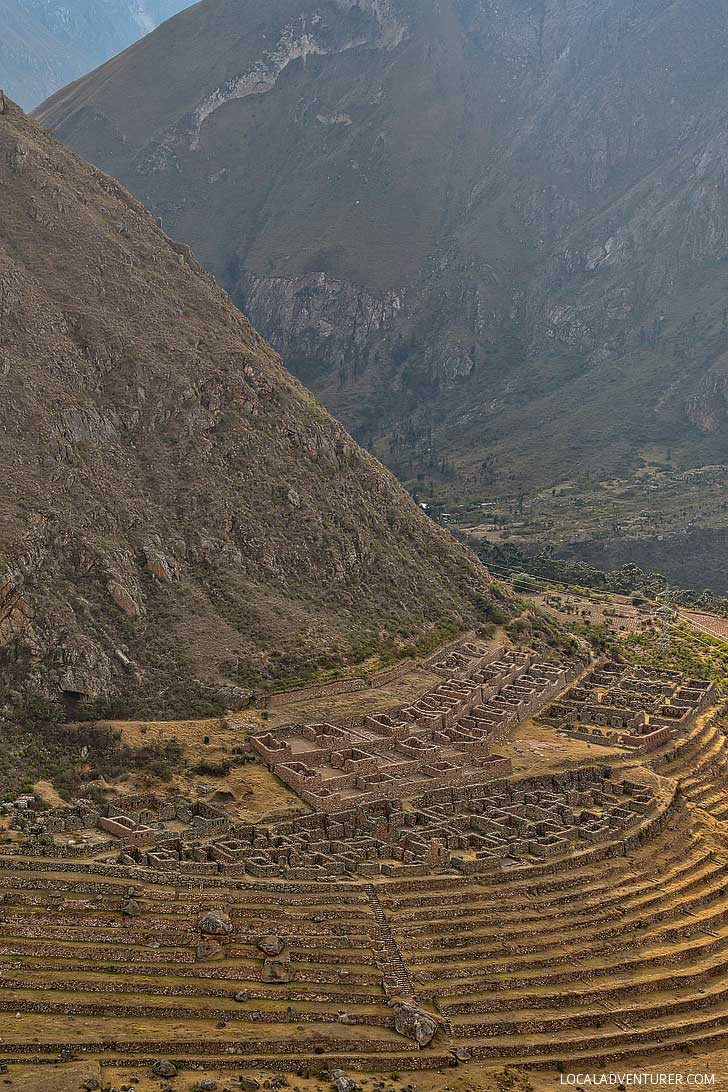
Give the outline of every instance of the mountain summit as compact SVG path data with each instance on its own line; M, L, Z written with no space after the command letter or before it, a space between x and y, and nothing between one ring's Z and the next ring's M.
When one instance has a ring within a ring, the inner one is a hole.
M592 0L568 4L546 0L442 0L438 4L398 0L203 0L111 63L48 101L38 115L72 147L121 178L217 276L295 371L360 438L406 480L449 481L472 497L549 485L573 477L574 466L598 478L629 474L652 445L667 444L679 469L726 459L728 325L723 301L728 283L728 130L725 123L728 29L723 0Z
M497 595L481 565L419 510L387 471L359 447L295 379L184 246L172 242L138 203L115 181L79 160L10 103L0 119L0 509L0 651L5 677L32 678L46 688L101 695L127 691L155 708L192 712L232 687L270 686L437 639L487 617Z
M27 109L35 105L56 89L98 66L187 5L188 0L0 0L0 84Z

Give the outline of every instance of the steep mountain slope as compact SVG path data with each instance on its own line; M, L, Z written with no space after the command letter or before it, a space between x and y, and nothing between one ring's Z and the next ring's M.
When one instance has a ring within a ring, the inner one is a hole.
M0 672L53 689L100 694L127 693L137 707L184 712L231 699L224 687L269 685L437 637L494 615L495 602L509 603L470 554L422 514L388 472L362 450L290 374L184 246L173 243L121 185L79 160L10 104L0 128Z
M453 481L452 489L474 496L551 484L581 471L603 476L628 473L649 445L668 442L677 467L728 459L728 263L728 136L723 105L728 88L728 28L723 0L512 0L444 0L434 5L405 0L238 0L203 0L96 73L46 102L39 114L67 143L121 178L218 277L299 375L354 432L408 481Z
M34 106L57 88L91 70L188 5L189 0L0 0L0 85L26 108Z

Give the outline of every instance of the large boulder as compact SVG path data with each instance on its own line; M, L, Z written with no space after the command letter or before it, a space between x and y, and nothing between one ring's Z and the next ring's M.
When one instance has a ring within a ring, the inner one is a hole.
M291 981L293 976L293 972L289 955L278 955L280 956L270 957L265 959L261 972L261 980L266 983L271 984L287 983Z
M198 943L196 947L196 958L198 962L207 962L222 958L225 953L224 947L215 940L210 938L205 938Z
M334 1078L334 1087L337 1092L361 1092L361 1085L354 1081L339 1069L335 1069L331 1076Z
M223 686L216 693L216 701L225 709L234 712L239 712L248 708L253 700L254 694L252 690L234 686Z
M283 951L285 947L285 942L278 936L274 934L267 934L260 937L256 945L266 956L273 957L280 955Z
M420 1048L427 1046L433 1039L438 1029L436 1020L417 1006L403 1002L399 1002L394 1005L395 1021L395 1028L398 1033L415 1041Z
M166 1078L177 1077L177 1067L170 1061L166 1059L160 1059L153 1064L152 1069L153 1075Z
M229 935L233 933L234 927L227 913L221 910L210 910L201 915L198 921L198 929L201 933L211 936Z

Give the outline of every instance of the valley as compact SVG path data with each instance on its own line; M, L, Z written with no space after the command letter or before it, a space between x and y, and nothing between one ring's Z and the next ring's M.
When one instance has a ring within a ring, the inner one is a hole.
M0 304L0 1084L26 1092L552 1092L649 1083L713 1087L728 1076L728 375L728 132L725 119L727 25L721 0L438 0L102 1L0 0ZM51 93L30 117L18 106Z
M670 448L644 451L640 468L628 478L597 481L588 477L558 483L552 488L535 492L527 490L481 502L447 501L425 491L414 492L437 522L462 532L476 550L481 543L494 547L512 546L533 555L545 549L564 561L585 563L610 572L634 563L646 572L661 572L673 586L711 590L717 597L728 593L722 562L724 542L728 528L728 468L719 464L681 472L670 461Z
M115 174L196 254L309 388L418 497L452 507L549 493L580 470L596 527L553 506L554 544L575 533L597 534L598 544L584 558L652 565L651 535L667 532L663 550L676 582L720 587L724 504L701 503L711 468L725 466L726 252L725 123L721 112L726 28L720 3L611 0L606 4L520 1L503 10L486 0L429 5L275 0L263 16L252 2L233 10L218 0L208 0L117 60L41 105L37 117L82 155ZM643 511L640 481L654 460L666 464ZM193 71L171 71L167 58L182 50L194 52ZM679 535L695 516L696 533L672 546L672 523ZM157 72L168 72L175 92L161 92ZM615 519L630 531L612 532Z

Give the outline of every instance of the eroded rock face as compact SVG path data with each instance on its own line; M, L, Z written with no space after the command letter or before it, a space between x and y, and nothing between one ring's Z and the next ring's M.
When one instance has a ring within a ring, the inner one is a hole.
M208 936L223 936L232 935L234 928L229 916L225 911L219 910L211 910L204 913L198 920L198 930L202 933Z
M431 1042L438 1030L438 1025L434 1018L416 1006L401 1002L394 1005L395 1017L395 1028L398 1033L415 1041L420 1048L427 1046Z

